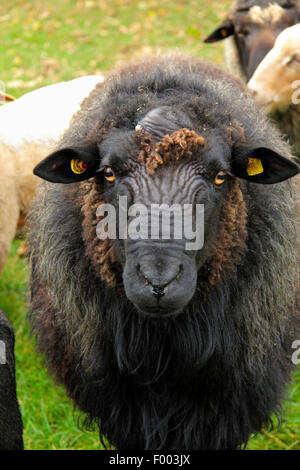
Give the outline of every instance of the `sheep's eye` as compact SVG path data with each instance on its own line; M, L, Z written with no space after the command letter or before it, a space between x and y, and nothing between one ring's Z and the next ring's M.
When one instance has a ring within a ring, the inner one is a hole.
M115 180L115 175L113 171L110 167L106 167L106 169L105 167L103 171L104 173L105 179L110 182L114 182Z
M222 171L220 171L216 176L214 180L215 185L221 185L225 182L226 176L227 175L226 172Z
M249 35L249 31L248 30L244 30L237 33L237 35L238 37L243 38Z

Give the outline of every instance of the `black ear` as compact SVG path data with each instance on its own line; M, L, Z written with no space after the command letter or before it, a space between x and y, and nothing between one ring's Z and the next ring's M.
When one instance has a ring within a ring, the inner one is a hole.
M233 175L251 182L263 184L271 184L278 183L292 177L299 173L300 167L294 162L270 149L263 147L252 149L244 147L234 151L231 165Z
M211 43L219 41L224 39L234 34L234 25L232 21L228 19L226 19L223 23L208 36L204 41L206 43Z
M51 154L43 160L34 168L33 173L41 178L51 182L68 184L85 180L94 176L100 164L100 158L97 145L92 143L78 147L63 148Z

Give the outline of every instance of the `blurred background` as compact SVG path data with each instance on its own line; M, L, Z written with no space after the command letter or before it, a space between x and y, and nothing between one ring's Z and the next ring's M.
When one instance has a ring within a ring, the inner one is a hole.
M1 80L6 83L6 90L17 97L32 89L58 81L65 80L88 74L101 74L110 69L117 63L142 54L175 49L203 56L219 63L223 62L222 46L214 47L204 45L202 41L220 19L225 16L231 1L229 0L203 2L192 0L161 1L157 0L138 1L126 0L54 0L50 2L35 0L29 1L14 0L0 2L0 31L2 53L0 59Z
M202 41L226 15L232 0L211 0L207 2L192 0L150 0L144 1L122 0L53 0L49 2L39 1L10 0L0 2L0 80L5 84L6 92L17 97L42 86L91 74L104 74L117 64L144 54L176 50L199 56L223 66L223 44L205 45ZM14 240L8 262L0 279L0 307L7 315L15 330L16 340L16 365L18 394L24 425L24 443L26 449L101 449L97 430L81 430L81 416L74 410L63 389L55 384L43 366L42 358L36 353L26 320L28 274L25 260L16 256L22 240ZM298 370L290 387L284 406L284 419L280 430L265 431L260 435L251 439L247 449L300 449L300 374Z

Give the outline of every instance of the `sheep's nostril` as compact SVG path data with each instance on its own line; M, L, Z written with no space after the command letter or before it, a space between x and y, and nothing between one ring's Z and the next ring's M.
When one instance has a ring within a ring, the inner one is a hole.
M152 292L155 296L159 298L165 295L166 289L166 287L161 286L157 285L153 285L152 288Z
M177 283L183 271L183 267L182 263L178 263L168 259L162 260L157 260L154 264L152 260L145 259L141 262L136 264L137 279L143 284L145 295L149 295L154 296L158 300L165 296L166 296L169 286L174 283Z

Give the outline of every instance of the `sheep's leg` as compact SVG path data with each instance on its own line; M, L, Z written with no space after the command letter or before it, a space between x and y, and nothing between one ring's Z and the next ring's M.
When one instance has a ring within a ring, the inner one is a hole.
M20 246L17 253L18 257L22 258L22 257L26 256L26 255L28 251L28 246L26 238L26 233L25 229L26 225L26 215L21 210L20 215L17 227L17 237L23 238L25 237Z
M28 251L28 245L26 240L23 240L19 248L17 253L19 258L21 258L25 257Z
M19 215L19 206L15 189L14 181L10 178L3 182L0 175L0 273L1 273L5 265L12 241L15 237Z

